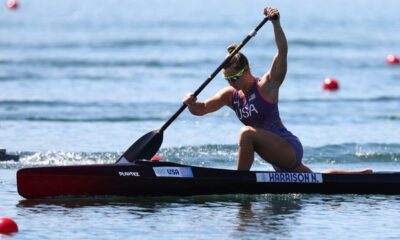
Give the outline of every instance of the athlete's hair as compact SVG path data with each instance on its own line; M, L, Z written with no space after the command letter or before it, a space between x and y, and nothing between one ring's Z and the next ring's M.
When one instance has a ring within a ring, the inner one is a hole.
M238 52L224 65L224 69L230 68L234 68L236 70L242 70L245 66L247 70L249 65L249 64L246 56L240 52ZM236 44L232 44L227 47L228 54L231 54L238 45Z

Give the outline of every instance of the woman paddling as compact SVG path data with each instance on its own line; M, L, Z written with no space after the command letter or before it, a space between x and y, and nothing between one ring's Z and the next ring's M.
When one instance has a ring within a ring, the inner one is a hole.
M279 11L275 8L264 8L264 15L268 16L272 23L274 29L275 41L278 50L272 62L270 69L260 78L253 76L250 70L249 64L246 56L239 52L224 66L223 73L230 86L221 90L213 97L203 102L198 102L192 93L187 94L184 98L183 102L187 105L191 113L195 115L202 115L216 111L224 106L228 106L233 109L240 120L245 126L240 130L237 167L238 170L250 170L254 159L254 151L266 161L273 165L275 171L294 172L312 172L309 168L302 163L303 149L301 142L298 138L285 128L279 116L278 103L279 89L285 78L287 70L287 57L288 49L286 37L281 27L279 17ZM354 173L353 171L337 170L329 170L328 173ZM236 48L236 44L228 47L228 52L230 53ZM369 169L360 172L372 172Z

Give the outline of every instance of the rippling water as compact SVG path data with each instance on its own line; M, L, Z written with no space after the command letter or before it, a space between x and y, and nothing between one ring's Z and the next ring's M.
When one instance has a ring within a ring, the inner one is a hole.
M54 239L60 237L94 239L126 238L131 239L187 238L254 239L307 239L323 236L328 239L360 237L370 239L398 237L399 200L398 196L312 195L240 195L173 198L122 198L116 197L79 199L25 200L17 194L15 172L22 167L106 163L112 163L140 136L163 125L179 109L183 94L195 90L224 59L227 45L242 40L261 19L265 1L254 1L250 4L237 0L226 2L206 0L197 2L180 0L121 1L32 1L20 2L20 9L12 11L0 6L0 146L20 156L20 161L0 162L0 215L13 217L19 223L20 233L14 236L21 239ZM400 67L385 65L386 54L400 54L400 26L399 3L395 0L315 1L305 0L299 2L273 1L269 3L280 8L283 26L289 42L289 70L280 93L280 112L285 125L301 139L305 147L304 161L316 171L331 168L357 169L371 167L379 171L400 171ZM159 153L165 160L193 165L234 169L236 164L236 142L241 124L230 109L223 110L200 118L185 112L165 131L163 145ZM242 50L249 57L253 74L260 76L267 70L276 51L271 26L269 22ZM218 76L204 90L198 98L205 100L227 84ZM331 94L321 90L324 77L334 77L339 81L340 90ZM257 157L253 169L272 170L271 166Z

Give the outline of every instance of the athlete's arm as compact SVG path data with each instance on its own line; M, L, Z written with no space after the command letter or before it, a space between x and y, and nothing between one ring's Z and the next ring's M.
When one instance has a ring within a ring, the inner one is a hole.
M232 87L226 87L218 92L216 95L203 102L197 102L196 99L192 93L187 94L183 99L183 103L187 105L189 110L193 115L197 115L199 116L204 115L208 113L214 112L226 105L231 107L232 103L231 97L234 90Z
M284 81L287 70L287 62L288 46L286 38L280 23L279 16L279 11L274 8L267 8L264 10L264 14L270 17L274 30L275 40L276 46L278 50L274 58L270 70L261 78L260 86L265 89L265 84L266 86L268 81L274 88L279 88L283 81ZM274 16L277 16L275 20L274 21Z

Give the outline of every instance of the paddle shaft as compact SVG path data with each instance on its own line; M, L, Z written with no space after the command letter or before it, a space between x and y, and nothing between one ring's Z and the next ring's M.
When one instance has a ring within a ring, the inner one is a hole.
M200 93L215 77L223 68L226 64L226 63L230 61L233 56L239 52L242 47L246 45L249 40L256 35L259 29L268 21L268 17L265 17L257 26L257 27L250 32L246 37L225 59L215 70L203 83L193 94L196 98ZM187 106L186 104L182 104L182 105L174 115L160 128L160 131L164 132L163 131L168 128L171 123L184 111Z
M117 163L127 163L132 162L138 159L150 159L156 154L160 147L162 143L164 130L184 111L187 105L183 104L178 110L160 129L152 131L143 136L134 143L117 161ZM254 30L252 30L242 42L231 52L219 66L206 80L194 93L194 96L197 96L209 83L223 68L232 58L251 38L255 36L258 30L269 20L266 16L257 26Z

